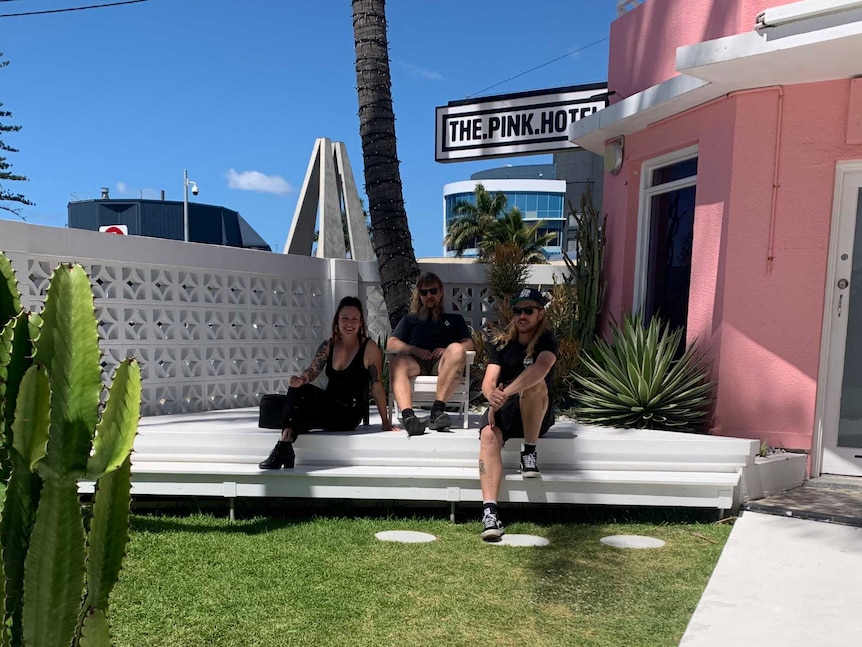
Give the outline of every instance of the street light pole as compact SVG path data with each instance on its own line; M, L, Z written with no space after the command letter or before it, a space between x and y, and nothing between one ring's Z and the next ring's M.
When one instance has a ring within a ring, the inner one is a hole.
M189 238L188 215L188 209L189 205L188 198L188 186L189 188L188 174L187 170L184 170L184 192L183 215L184 241L188 242Z
M192 193L197 196L198 190L196 182L188 180L188 171L184 169L184 192L183 215L184 241L189 242L189 220L188 216L189 206L189 198L188 196L190 184L192 187Z

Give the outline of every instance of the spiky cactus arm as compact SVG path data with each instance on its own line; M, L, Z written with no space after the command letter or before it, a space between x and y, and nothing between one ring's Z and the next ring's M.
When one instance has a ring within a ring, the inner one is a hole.
M12 472L8 482L3 505L3 513L0 519L0 543L2 543L2 554L4 577L4 627L8 632L0 644L4 645L21 645L23 640L22 633L22 621L24 578L24 562L34 523L36 510L43 481L36 474L28 470L27 462L15 451L10 451Z
M53 647L67 647L74 639L84 587L85 565L84 529L76 482L70 479L52 478L45 481L40 500L25 562L23 625L24 642L26 646Z
M4 253L0 252L0 325L3 325L20 312L22 308L14 270L11 263Z
M110 593L117 581L128 544L129 530L131 461L128 456L121 467L105 475L98 481L92 519L87 539L86 583L87 589L76 639L75 647L87 647L104 644L110 645L109 625L107 615Z
M27 312L21 312L7 323L0 333L0 408L4 450L13 444L12 422L15 416L15 406L21 381L25 373L32 364L33 347L30 335L31 330ZM8 472L3 471L3 476L8 478ZM5 459L5 453L0 459Z
M97 324L90 281L82 267L62 265L57 268L50 279L39 334L35 341L35 361L45 366L51 379L51 430L47 454L38 467L41 477L78 478L84 476L98 417L102 386Z
M125 359L118 366L113 377L101 419L97 425L92 454L87 463L87 478L95 480L112 471L117 469L124 463L131 453L140 417L141 395L141 373L139 363L133 359Z

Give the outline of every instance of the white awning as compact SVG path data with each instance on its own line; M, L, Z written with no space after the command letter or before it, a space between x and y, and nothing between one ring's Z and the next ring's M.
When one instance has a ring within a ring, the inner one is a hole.
M679 75L620 101L572 124L569 130L570 141L596 153L603 153L606 140L637 132L660 120L673 116L733 91L776 85L785 85L851 78L862 75L862 10L848 5L848 10L817 17L795 20L777 27L771 27L677 48L676 67Z

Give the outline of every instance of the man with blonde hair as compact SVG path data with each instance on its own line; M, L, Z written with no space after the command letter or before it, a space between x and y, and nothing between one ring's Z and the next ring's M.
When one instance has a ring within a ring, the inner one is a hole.
M425 272L418 278L408 314L399 322L388 341L387 350L397 352L390 362L390 377L395 398L402 413L401 420L409 436L425 434L426 425L437 431L449 430L451 419L445 412L445 403L451 396L466 365L466 352L473 349L472 336L462 315L444 312L444 293L442 280L435 273ZM420 375L437 375L436 395L428 421L419 419L412 408L412 393L410 380Z
M500 541L505 531L498 517L497 500L503 475L502 448L508 438L524 438L520 459L520 472L523 478L540 477L537 461L536 443L555 422L550 397L554 366L559 352L557 338L547 327L545 308L547 300L537 289L524 288L511 300L515 317L490 346L488 364L482 384L482 391L490 405L480 421L480 444L479 471L483 500L483 522L482 539L491 542Z

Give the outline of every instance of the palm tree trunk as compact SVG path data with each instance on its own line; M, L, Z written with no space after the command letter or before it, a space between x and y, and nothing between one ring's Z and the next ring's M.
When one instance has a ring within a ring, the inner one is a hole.
M352 0L360 131L363 152L365 188L369 203L373 246L378 263L381 285L389 316L390 324L394 327L407 311L413 285L419 273L405 211L396 145L394 112L392 106L385 0Z

